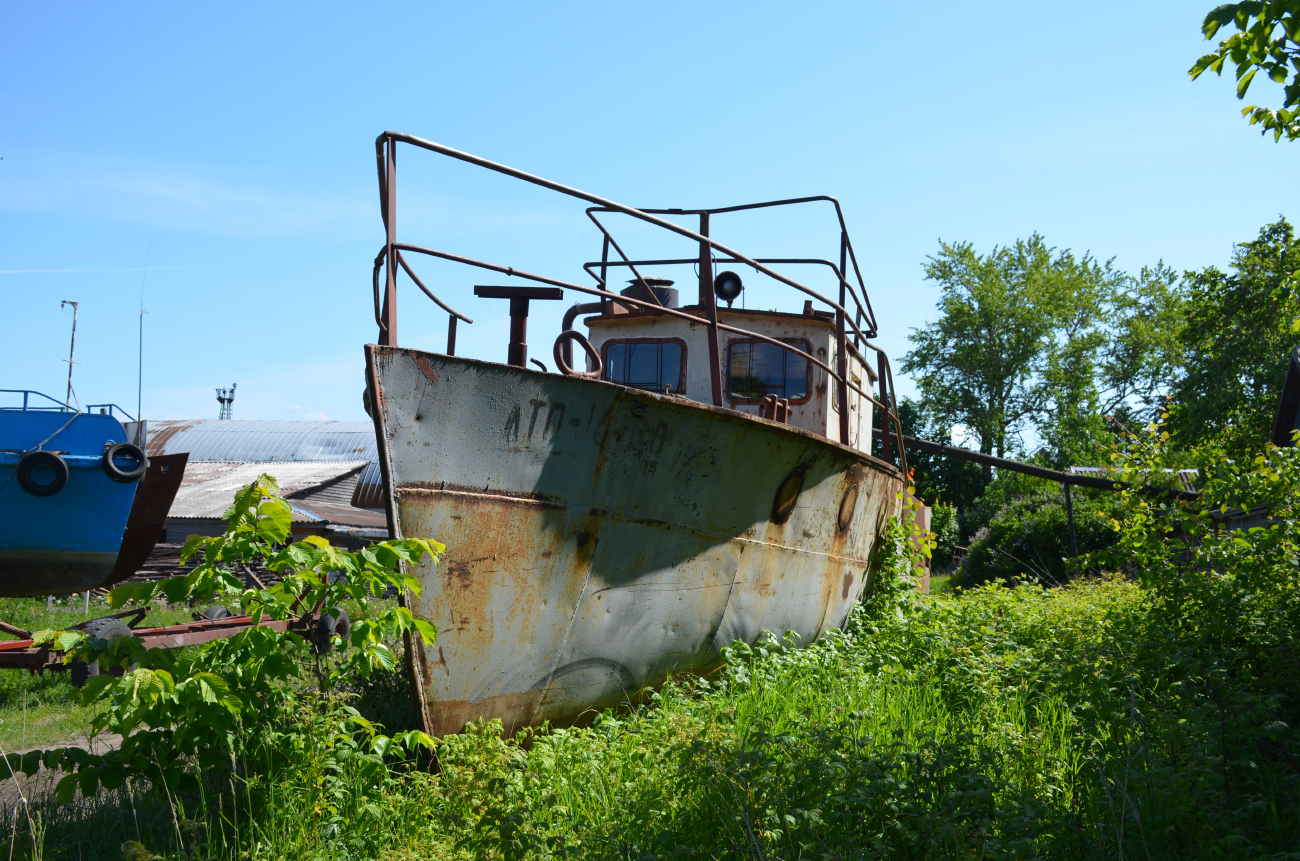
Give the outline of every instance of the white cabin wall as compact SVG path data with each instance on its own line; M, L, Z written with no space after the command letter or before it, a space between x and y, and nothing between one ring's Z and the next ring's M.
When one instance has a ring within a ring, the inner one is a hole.
M850 445L858 450L870 453L874 426L874 409L872 404L850 388L849 395L850 419L849 423ZM874 378L874 372L856 356L850 353L848 367L850 381L875 398L877 390ZM828 401L830 405L826 434L830 439L839 440L839 415L833 392ZM827 363L834 368L836 355L833 345L829 353L832 359Z
M592 344L599 353L606 341L630 338L680 338L686 345L686 398L703 403L712 403L709 373L707 326L665 315L648 314L585 318ZM808 341L816 358L834 368L834 323L824 318L790 314L773 316L719 309L719 322L777 339L802 338ZM791 404L790 424L834 440L839 439L838 414L833 405L833 394L827 372L814 365L812 369L810 397L803 403ZM859 450L870 451L873 420L871 404L850 390L850 443ZM874 395L872 372L857 357L850 355L850 368L855 384ZM729 343L734 340L744 340L745 336L722 332L721 337L721 371L725 389ZM758 415L758 404L734 403L724 393L724 406L751 415Z

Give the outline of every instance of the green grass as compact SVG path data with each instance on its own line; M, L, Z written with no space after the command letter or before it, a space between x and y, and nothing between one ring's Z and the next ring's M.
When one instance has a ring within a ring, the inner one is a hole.
M1133 583L1112 580L1080 583L1059 590L989 588L918 598L905 614L860 614L845 630L801 651L772 646L733 651L727 670L712 679L675 679L636 711L606 712L590 727L529 732L504 740L497 724L480 725L442 741L436 761L380 774L330 758L329 714L297 716L319 746L299 755L293 768L272 769L236 799L183 800L179 820L203 821L202 834L173 823L167 804L137 793L46 809L46 857L117 858L122 840L136 840L171 856L250 858L972 858L1300 858L1300 777L1295 768L1296 704L1236 677L1203 686L1157 624L1151 596ZM362 711L400 730L414 716L400 669L356 689ZM26 824L14 830L21 855Z
M930 594L937 595L955 591L956 584L954 576L950 575L932 575L930 579Z

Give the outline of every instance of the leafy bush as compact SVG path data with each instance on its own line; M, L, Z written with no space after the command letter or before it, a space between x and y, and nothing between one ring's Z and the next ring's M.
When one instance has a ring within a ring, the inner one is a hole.
M202 562L186 576L159 582L126 583L111 592L111 605L147 604L162 593L171 604L229 602L254 623L233 636L186 650L146 649L141 638L95 639L79 631L39 631L34 639L66 650L68 657L126 669L119 678L104 672L83 687L82 700L98 708L93 729L122 735L119 748L97 755L75 747L8 757L8 769L34 773L40 765L68 772L57 787L63 802L135 784L166 801L172 811L179 847L211 846L192 834L187 841L179 824L186 814L243 803L245 816L271 815L286 809L285 787L306 780L305 789L291 793L319 841L355 840L374 847L377 809L388 775L385 756L402 757L433 741L421 731L409 731L390 736L360 714L337 689L340 682L368 678L377 669L392 669L397 661L388 643L411 637L433 643L437 630L396 605L355 620L346 639L334 636L329 657L313 644L313 629L293 623L319 615L337 616L344 603L377 600L393 587L419 593L419 581L398 571L399 564L442 552L442 545L419 538L380 542L353 553L341 551L319 537L288 544L292 510L268 475L237 492L223 536L190 536L181 554L182 562L201 554ZM265 589L245 589L233 566L259 558L284 579Z
M969 547L962 569L963 585L972 586L992 581L1013 582L1038 582L1048 585L1061 585L1080 571L1079 566L1071 564L1067 513L1059 487L1053 483L1050 490L1036 490L1004 505L986 526L977 533ZM1072 499L1077 548L1080 555L1102 552L1115 545L1117 537L1112 525L1117 501L1114 497L1095 497L1075 490Z
M958 511L956 506L939 501L931 507L931 530L934 534L934 546L931 553L931 570L936 573L948 570L952 563L954 552L959 540Z

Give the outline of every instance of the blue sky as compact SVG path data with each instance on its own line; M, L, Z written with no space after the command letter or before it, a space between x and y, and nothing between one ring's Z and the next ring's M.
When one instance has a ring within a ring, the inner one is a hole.
M833 194L842 201L881 327L880 344L898 361L910 330L933 316L937 288L923 280L921 265L941 240L969 240L984 250L1039 231L1055 246L1090 252L1131 272L1162 259L1179 270L1226 263L1234 246L1289 209L1300 190L1299 148L1262 138L1242 120L1230 79L1189 80L1185 71L1206 48L1198 24L1212 3L1026 3L287 4L4 3L0 45L0 284L7 324L0 345L1 386L64 393L69 316L59 300L81 301L75 385L81 403L114 401L135 412L138 311L142 289L145 309L144 414L155 419L216 416L215 387L238 383L235 417L361 419L362 344L374 340L368 268L381 242L372 142L385 129L417 134L637 206L712 206L806 194ZM579 205L408 149L399 161L400 238L577 281L600 247ZM828 214L814 210L797 219L736 218L715 235L757 256L833 256L837 245ZM465 270L422 263L421 277L476 322L460 329L460 353L503 361L507 331L506 303L473 298L472 284L497 282ZM400 302L402 344L442 350L447 319L404 280ZM565 303L537 303L530 323L532 355L548 358ZM633 250L690 252L633 231ZM753 288L750 306L800 306Z

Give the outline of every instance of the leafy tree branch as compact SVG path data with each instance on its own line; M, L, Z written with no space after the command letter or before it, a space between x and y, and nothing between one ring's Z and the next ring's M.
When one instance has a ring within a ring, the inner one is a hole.
M1290 142L1300 137L1300 0L1253 0L1218 6L1207 15L1201 28L1207 40L1214 38L1224 26L1234 25L1239 31L1220 43L1214 52L1201 57L1188 71L1193 81L1207 70L1220 75L1228 62L1236 65L1237 97L1243 99L1258 73L1262 71L1270 80L1283 85L1283 105L1276 109L1255 105L1244 107L1241 115L1248 117L1251 125L1261 125L1261 134L1272 132L1276 143L1284 134Z

